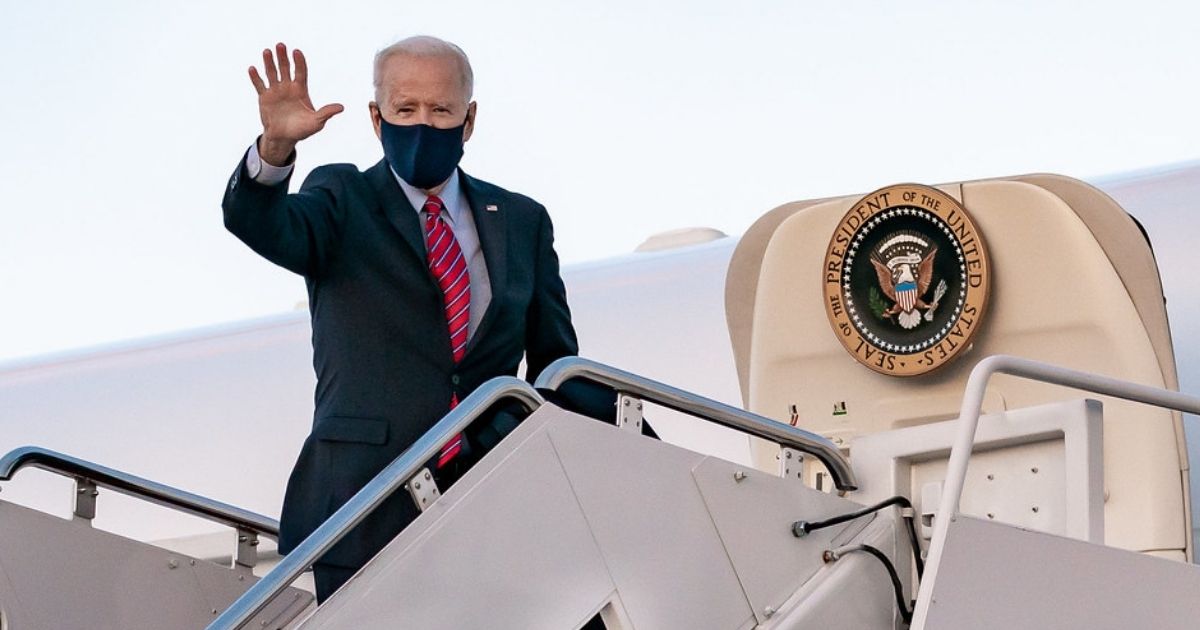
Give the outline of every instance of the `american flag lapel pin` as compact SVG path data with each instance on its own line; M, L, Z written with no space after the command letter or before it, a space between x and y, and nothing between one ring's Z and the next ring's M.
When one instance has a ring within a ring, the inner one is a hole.
M484 209L488 212L497 212L499 208L498 209L498 205L494 204L487 204Z

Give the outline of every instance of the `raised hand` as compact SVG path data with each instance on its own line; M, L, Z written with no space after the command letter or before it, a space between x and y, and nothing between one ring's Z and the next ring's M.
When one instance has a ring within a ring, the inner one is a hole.
M271 49L263 49L263 59L266 78L265 84L256 67L249 67L250 80L258 94L260 114L263 126L263 133L259 146L259 153L263 160L272 165L281 166L285 164L298 142L320 131L331 117L343 111L342 104L329 104L315 110L309 97L307 83L307 65L303 53L298 49L293 51L294 75L285 44L277 43L273 57Z

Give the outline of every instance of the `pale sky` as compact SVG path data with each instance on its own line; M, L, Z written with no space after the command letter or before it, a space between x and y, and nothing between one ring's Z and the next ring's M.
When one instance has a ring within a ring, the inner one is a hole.
M0 125L0 174L5 203L0 208L0 360L286 311L305 298L303 281L262 261L223 230L219 201L228 176L259 129L255 97L245 73L264 47L281 40L308 53L313 101L347 106L321 134L300 145L297 184L317 164L349 161L366 168L382 156L367 117L373 52L398 38L417 33L437 34L463 46L475 66L478 126L462 164L468 172L543 201L555 219L558 251L567 263L626 253L653 232L687 226L711 226L736 235L767 210L787 201L859 193L900 181L931 183L1045 171L1085 178L1200 158L1197 9L1196 2L646 2L292 2L6 2L0 5ZM1174 238L1196 242L1200 220L1183 215L1167 223Z

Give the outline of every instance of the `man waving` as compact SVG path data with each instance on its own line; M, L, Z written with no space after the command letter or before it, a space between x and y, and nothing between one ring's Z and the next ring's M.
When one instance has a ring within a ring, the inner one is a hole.
M330 118L344 110L338 103L315 108L309 97L307 63L298 49L290 57L283 43L263 52L263 73L252 67L248 73L258 95L263 132L238 164L222 202L226 227L261 256L306 278L312 322L316 385L314 423L289 480L281 518L280 552L289 551L477 386L496 375L515 375L523 357L531 383L550 361L578 353L547 211L533 200L470 176L457 167L476 122L472 69L466 55L457 46L433 37L412 37L381 50L374 59L374 99L367 107L385 158L365 171L344 163L315 168L296 194L287 193L299 142L322 130ZM393 496L314 566L318 598L324 600L417 515L408 496ZM472 457L472 445L496 439L469 432L446 443L432 465L443 482L453 480Z

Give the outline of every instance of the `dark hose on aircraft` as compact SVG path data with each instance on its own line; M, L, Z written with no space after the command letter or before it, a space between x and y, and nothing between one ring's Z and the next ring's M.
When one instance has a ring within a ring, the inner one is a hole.
M915 516L912 512L913 508L911 501L907 498L902 496L895 496L857 511L833 517L820 521L808 521L800 520L792 523L792 532L795 537L802 537L815 531L850 521L878 511L890 506L897 506L909 511L907 515L902 513L902 517L906 522L918 578L923 577L924 564L915 525Z
M905 624L911 624L913 611L904 600L902 586L897 572L893 564L883 552L870 545L863 544L825 551L822 558L827 562L833 562L848 553L861 551L870 554L880 561L888 572L892 584L898 610Z

